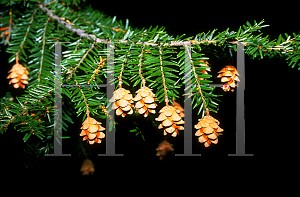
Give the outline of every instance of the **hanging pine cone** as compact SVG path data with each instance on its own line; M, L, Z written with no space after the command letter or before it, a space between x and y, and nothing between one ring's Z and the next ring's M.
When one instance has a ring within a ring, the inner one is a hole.
M144 114L144 117L147 117L149 113L149 112L154 114L157 112L153 109L155 109L157 105L154 101L155 101L155 98L152 98L155 96L152 91L153 90L149 88L145 86L136 91L137 94L133 100L136 101L135 108L138 109L139 114Z
M230 89L233 93L235 87L238 86L235 83L235 81L240 81L237 75L239 75L235 67L233 66L225 66L222 70L217 73L222 73L217 76L218 78L222 77L221 80L221 82L227 82L222 87L222 89L225 91L229 91Z
M185 115L184 114L184 110L179 103L175 102L173 98L173 103L175 104L171 105L171 106L175 108L176 112L178 112L179 115L182 119Z
M94 144L95 142L97 143L101 143L101 138L104 138L105 136L106 135L102 132L99 132L105 130L105 128L100 125L102 124L101 122L97 122L94 118L88 117L87 117L85 121L84 121L82 125L84 125L79 129L82 129L80 136L84 136L83 141L86 140L88 140L89 144Z
M158 112L161 113L158 117L159 118L155 118L156 121L163 121L158 127L158 129L160 129L164 127L166 127L164 131L164 135L167 135L167 133L172 133L172 136L175 137L179 134L178 129L180 130L184 130L184 127L182 126L177 126L180 124L184 124L184 122L179 115L180 111L171 106L165 106Z
M10 73L7 79L12 79L9 82L9 84L13 83L14 88L18 88L20 87L24 89L25 87L24 83L25 84L28 84L28 81L25 80L29 79L27 75L28 73L27 69L20 64L18 63L16 63L8 73Z
M223 129L222 129L217 125L219 125L219 121L213 118L212 116L208 115L201 119L197 119L199 120L198 124L194 126L196 129L200 129L196 131L195 136L200 136L198 139L200 143L204 143L205 148L206 147L208 147L212 144L210 143L216 144L218 143L218 139L217 136L222 134Z
M158 151L156 155L157 156L161 157L160 158L160 160L162 160L168 156L169 155L173 154L174 152L174 148L172 147L173 145L168 142L165 140L159 144L157 149L155 150Z
M125 114L124 111L127 111L127 115L128 114L132 114L133 112L132 108L134 105L130 103L133 103L132 98L133 100L132 94L130 94L130 91L123 88L118 88L114 93L113 97L108 101L110 102L114 102L112 106L112 109L116 110L116 115L122 115L122 117L124 117L126 116L126 112Z
M89 159L85 159L80 170L82 173L82 175L93 175L94 171L95 171L93 162Z

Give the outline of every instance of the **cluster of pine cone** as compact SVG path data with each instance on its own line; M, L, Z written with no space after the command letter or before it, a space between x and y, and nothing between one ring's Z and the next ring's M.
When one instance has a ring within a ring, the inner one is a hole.
M136 91L137 95L133 98L132 94L130 94L130 91L123 88L118 88L114 93L113 97L108 101L113 102L112 109L116 110L116 115L122 115L123 118L128 114L132 114L133 112L132 107L134 107L133 101L135 101L135 107L138 113L143 115L145 117L149 116L149 112L154 114L156 113L155 109L157 105L154 100L156 100L155 95L150 88L145 86ZM167 133L171 133L172 136L175 137L179 134L178 130L184 130L184 126L179 126L180 124L184 124L184 121L180 118L184 117L183 109L179 104L174 101L174 105L165 106L158 112L162 114L160 114L156 121L164 121L159 125L158 130L165 127L164 131L164 135L167 135Z
M148 116L149 112L154 114L156 113L155 109L157 105L155 102L155 98L154 97L155 95L150 88L149 88L145 86L136 91L137 95L133 98L132 94L130 94L130 91L123 88L119 88L115 91L113 97L108 101L113 102L112 109L116 110L116 115L122 115L122 117L124 117L128 114L132 114L133 112L132 107L134 107L133 102L134 101L136 102L135 107L138 110L139 114L144 114L144 118Z

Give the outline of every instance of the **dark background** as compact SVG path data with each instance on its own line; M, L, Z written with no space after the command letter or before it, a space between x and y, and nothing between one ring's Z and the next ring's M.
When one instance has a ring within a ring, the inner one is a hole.
M193 153L202 153L202 157L175 157L165 161L160 161L155 157L157 144L162 140L162 134L155 131L151 132L152 123L139 118L139 122L145 129L144 134L146 141L142 141L140 136L136 136L129 132L132 117L116 118L121 123L117 126L116 141L116 153L123 153L126 157L97 157L96 154L105 152L105 143L93 146L91 158L96 166L96 174L101 176L102 170L110 166L115 166L119 169L128 164L134 168L146 170L144 166L151 164L156 167L173 166L179 167L184 162L202 165L207 162L209 163L230 161L238 163L242 161L246 163L264 158L281 158L293 149L293 132L297 132L297 120L299 107L297 94L299 87L300 71L295 68L288 67L284 59L274 59L252 60L246 55L246 81L245 100L246 134L246 153L254 154L254 157L227 157L227 154L235 152L235 99L236 93L226 92L219 88L216 89L216 94L222 94L219 113L211 114L221 122L220 126L224 129L224 135L219 138L219 143L206 149L202 144L198 143L196 136L193 142ZM260 30L266 35L270 34L270 39L277 39L279 34L299 32L299 18L296 14L296 6L290 6L284 10L281 5L263 6L241 4L237 5L212 2L207 3L180 2L165 3L152 1L145 3L124 3L119 4L111 1L105 2L87 1L93 3L93 7L112 17L116 15L119 20L129 19L129 26L140 28L159 25L167 28L164 30L175 37L184 33L191 36L217 28L219 32L228 28L235 31L248 20L253 25L253 20L260 21L264 19L266 24L271 25ZM71 153L73 157L49 157L32 165L30 172L41 170L50 174L54 172L80 175L79 170L84 157L77 157L76 144L80 126L80 121L69 128L67 135L71 135L74 140L65 140L65 144L70 144L63 148L63 153ZM22 151L23 145L22 136L12 129L1 136L1 151L9 164L19 171L23 171L22 163L23 155ZM211 61L213 77L224 66L230 63L235 64L235 60L221 60L212 57ZM170 137L166 138L174 145L175 153L183 153L183 132L176 138ZM1 97L7 89L6 71L2 76ZM7 66L3 60L6 54L1 54L1 64ZM194 114L193 125L197 122L198 117ZM183 99L177 100L183 107Z

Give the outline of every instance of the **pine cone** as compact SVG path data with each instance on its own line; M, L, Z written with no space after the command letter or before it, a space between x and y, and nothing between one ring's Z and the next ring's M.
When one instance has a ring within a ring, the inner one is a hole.
M82 175L91 175L89 174L93 175L94 171L95 171L93 162L89 159L85 159L83 163L80 171L82 172Z
M164 135L167 135L167 133L172 133L172 136L175 137L179 134L178 129L180 130L184 130L184 127L182 126L178 126L176 125L183 124L184 124L184 122L179 115L180 111L178 110L176 111L174 107L170 106L165 106L158 112L162 113L158 116L159 117L154 119L157 121L163 121L158 127L158 129L160 129L164 127L162 126L167 127L164 131Z
M152 98L155 96L152 91L153 90L148 88L148 87L145 86L136 91L137 94L133 100L136 101L135 107L138 109L139 114L144 114L144 117L147 117L149 113L150 112L154 114L157 112L153 109L155 109L157 105L154 101L155 101L155 98Z
M97 122L94 118L88 117L87 117L85 121L84 121L82 125L84 125L79 129L82 129L82 131L80 134L80 136L84 136L83 141L86 140L88 140L89 144L94 144L95 142L97 143L101 143L101 138L104 138L105 136L106 135L102 132L99 132L105 130L105 128L100 125L102 124L101 122Z
M179 115L182 119L185 115L184 114L184 110L179 103L178 103L173 100L173 103L175 104L171 105L171 106L175 108L176 112L180 114Z
M235 81L240 81L237 75L239 75L235 67L233 66L225 66L222 70L217 73L222 73L217 76L218 78L222 77L221 80L221 82L227 82L222 87L223 90L226 91L232 90L231 91L233 92L235 87L238 86L235 83Z
M28 73L27 69L20 64L18 63L14 65L10 71L8 71L9 75L7 78L8 79L12 79L9 82L9 84L13 83L14 88L17 88L22 87L24 90L25 86L24 84L28 84L28 81L25 80L29 79L27 75Z
M211 143L216 144L218 143L218 139L217 136L222 134L223 129L222 129L218 126L220 122L209 115L207 116L206 116L202 119L197 119L199 120L198 124L194 126L196 129L200 129L196 131L195 136L200 136L198 139L200 143L204 143L205 148L206 147L208 147L212 144Z
M161 142L156 150L157 151L158 151L156 155L157 156L161 157L160 158L160 160L164 159L165 158L169 155L174 153L174 148L171 146L174 146L165 140L162 142Z
M118 88L114 93L113 97L108 101L110 102L114 102L112 106L112 109L116 110L116 115L122 115L122 117L124 117L126 116L126 112L125 114L124 111L128 111L127 115L128 114L132 114L133 113L132 106L133 108L133 104L130 104L134 102L132 100L133 98L131 93L130 95L130 91L123 88Z

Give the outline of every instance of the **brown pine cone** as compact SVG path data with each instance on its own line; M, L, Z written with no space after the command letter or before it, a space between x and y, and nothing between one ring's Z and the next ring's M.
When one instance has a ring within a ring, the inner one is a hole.
M164 127L166 127L164 131L164 135L167 135L167 133L172 133L172 137L176 137L179 132L178 130L184 130L184 127L182 126L177 126L180 124L184 124L184 122L178 114L180 111L177 112L174 107L170 106L165 106L158 112L161 113L155 120L158 121L163 121L158 127L158 129L160 129Z
M195 136L199 136L199 138L198 139L200 143L204 143L205 148L206 147L208 147L212 144L210 143L217 144L218 142L218 140L217 136L221 135L223 130L217 125L219 125L219 121L213 118L212 116L208 115L201 119L197 119L199 120L198 124L194 126L196 129L200 129L196 131Z
M222 87L222 89L225 91L229 91L230 89L233 93L235 87L238 86L235 83L235 81L240 81L237 75L239 75L235 67L233 66L228 66L230 65L226 66L220 71L217 73L222 73L217 76L219 79L221 76L221 82L227 82Z
M28 73L27 69L20 64L18 63L14 65L10 71L8 71L9 75L7 78L8 79L12 79L9 82L9 84L13 83L14 88L18 88L20 87L24 89L25 87L24 83L25 84L28 84L28 81L25 80L29 79L27 75Z
M137 94L133 100L136 101L136 105L135 106L139 113L140 114L144 114L144 117L147 117L149 113L149 112L154 114L156 113L155 109L157 105L155 102L154 93L153 95L152 89L149 89L149 88L145 86L136 91Z
M122 117L124 117L128 114L132 114L133 112L132 108L133 106L132 102L133 104L132 98L133 100L132 94L130 94L130 91L123 88L118 88L114 93L113 97L108 101L110 102L114 102L112 106L112 109L116 110L116 115L122 115ZM126 111L128 113L123 113Z
M174 153L174 148L172 147L173 145L168 142L165 139L164 141L160 143L156 150L157 151L158 151L156 155L157 156L161 157L160 158L160 160L162 160L168 156L169 155Z
M93 175L94 171L95 171L93 162L89 159L85 159L80 170L82 173L82 175Z
M100 125L102 124L101 122L97 122L94 118L88 117L87 117L85 121L84 121L82 125L84 125L79 129L82 129L80 136L84 136L83 141L86 140L88 140L89 144L94 144L95 142L97 143L101 143L101 139L105 137L105 135L103 132L99 132L105 130L105 128Z

